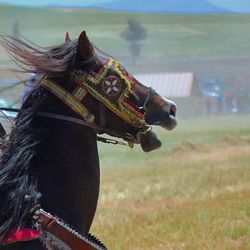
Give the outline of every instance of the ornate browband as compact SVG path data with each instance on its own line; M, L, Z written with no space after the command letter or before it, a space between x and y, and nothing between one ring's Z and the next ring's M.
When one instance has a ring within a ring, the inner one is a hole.
M72 74L72 79L76 82L78 86L73 93L70 93L53 81L46 79L41 82L42 85L59 98L86 121L93 123L94 117L81 102L87 92L102 103L113 112L127 122L132 125L139 128L145 125L145 114L139 112L126 101L130 94L136 83L134 79L132 79L121 69L121 65L116 60L109 58L101 68L95 76L90 72L88 75L85 71L79 70L75 70Z
M129 104L126 101L130 94L136 83L134 79L132 79L123 71L119 62L111 58L110 57L95 76L92 75L80 70L75 70L72 75L73 78L77 83L86 88L89 93L94 97L101 102L117 115L130 124L136 127L141 127L145 124L144 113L139 112Z

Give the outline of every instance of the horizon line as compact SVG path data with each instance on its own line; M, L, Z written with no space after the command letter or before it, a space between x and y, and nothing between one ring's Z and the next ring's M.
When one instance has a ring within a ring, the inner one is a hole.
M225 10L217 11L174 11L162 10L164 11L156 10L151 11L149 10L138 10L114 9L106 7L88 6L83 6L75 5L71 6L57 5L37 5L17 4L11 4L4 2L0 1L0 7L6 6L11 7L19 7L24 8L22 7L31 8L58 8L65 9L69 8L74 9L91 9L107 11L116 12L121 12L140 13L144 13L173 14L250 14L250 10L245 12L241 11L234 11L226 9Z

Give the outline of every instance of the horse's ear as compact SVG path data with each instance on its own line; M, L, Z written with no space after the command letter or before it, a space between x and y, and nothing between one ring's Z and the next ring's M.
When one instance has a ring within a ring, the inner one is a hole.
M78 52L82 58L86 61L93 57L93 53L94 53L93 47L87 36L85 31L83 31L80 35L78 39Z
M72 41L71 40L69 36L69 34L70 33L66 32L65 37L65 43Z

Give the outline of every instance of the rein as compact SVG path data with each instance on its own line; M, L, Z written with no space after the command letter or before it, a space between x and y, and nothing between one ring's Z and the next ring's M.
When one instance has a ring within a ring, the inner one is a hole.
M98 136L97 135L97 140L106 143L112 144L116 144L133 147L132 146L136 143L137 145L140 141L138 133L142 134L146 133L147 129L144 131L139 131L136 136L136 137L129 133L127 133L124 135L115 131L103 127L92 123L89 123L83 120L76 118L63 115L45 112L38 112L37 115L43 117L55 119L65 121L71 122L76 124L81 125L92 128L93 129L98 133L106 133L112 135L112 136L121 138L127 141L129 143L127 144L123 142L111 139Z

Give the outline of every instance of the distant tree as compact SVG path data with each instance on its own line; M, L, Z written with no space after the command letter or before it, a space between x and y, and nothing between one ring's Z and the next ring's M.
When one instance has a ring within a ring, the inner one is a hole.
M133 58L133 61L140 55L141 51L141 46L140 41L146 39L147 35L147 31L146 30L138 21L130 19L129 21L128 19L128 25L126 29L121 33L121 37L126 40L130 44L129 48Z

